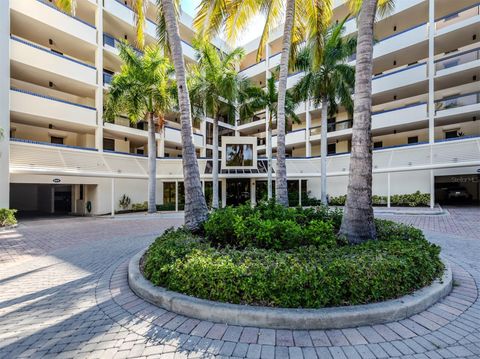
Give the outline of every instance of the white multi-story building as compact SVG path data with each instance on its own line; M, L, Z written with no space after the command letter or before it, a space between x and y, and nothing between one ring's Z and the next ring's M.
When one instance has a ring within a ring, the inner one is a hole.
M103 117L103 100L112 74L119 70L121 64L116 47L117 39L125 39L134 45L135 33L131 0L79 0L75 16L62 13L49 0L6 0L0 2L0 125L4 137L0 142L0 206L45 213L103 214L119 208L119 200L125 193L133 203L141 203L147 200L147 134L141 124L133 127L121 116L113 123L105 123ZM466 194L474 201L479 201L480 149L480 3L472 0L398 0L394 12L377 23L375 32L373 94L374 194L388 196L418 191L431 194L432 202L448 201L454 191ZM219 124L222 138L220 178L221 202L225 205L249 200L256 201L264 194L266 179L266 114L261 112L249 120L227 119ZM305 102L296 109L302 123L292 125L286 136L287 152L287 169L292 193L300 187L312 197L320 197L320 110ZM179 210L182 205L183 179L179 117L172 113L162 133L158 133L157 202ZM352 121L342 108L335 118L328 119L328 172L328 195L337 196L346 193ZM256 62L258 39L244 45L246 56L240 68L242 74L261 87L279 63L282 28L272 31L263 61ZM209 118L194 124L192 135L197 151L202 182L207 193L211 184L212 122ZM186 63L195 61L195 52L190 43L195 35L188 15L182 14L180 27ZM155 43L155 0L150 0L146 30L146 43ZM335 0L334 21L341 21L349 12L345 0ZM347 21L345 35L355 35L356 20ZM228 161L229 155L240 147L245 158ZM294 86L303 73L291 73L287 86ZM275 153L276 136L271 142ZM217 47L226 46L216 40Z

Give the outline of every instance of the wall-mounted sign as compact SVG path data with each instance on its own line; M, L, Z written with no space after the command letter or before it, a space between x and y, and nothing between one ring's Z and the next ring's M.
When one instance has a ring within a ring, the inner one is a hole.
M54 178L53 181L55 183L60 183L61 181L62 180L58 178Z

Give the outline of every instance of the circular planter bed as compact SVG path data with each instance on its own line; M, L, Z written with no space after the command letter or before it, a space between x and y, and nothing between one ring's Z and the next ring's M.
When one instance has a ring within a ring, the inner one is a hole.
M423 310L448 293L451 288L451 271L439 258L440 248L428 242L420 230L386 221L376 220L378 240L352 246L336 235L341 221L341 213L323 208L313 209L287 209L268 202L254 209L249 207L231 208L214 212L205 224L203 236L195 235L185 230L169 230L156 240L145 253L140 253L133 258L129 266L129 283L133 290L141 297L164 308L183 315L231 324L280 328L312 329L349 327L401 319Z

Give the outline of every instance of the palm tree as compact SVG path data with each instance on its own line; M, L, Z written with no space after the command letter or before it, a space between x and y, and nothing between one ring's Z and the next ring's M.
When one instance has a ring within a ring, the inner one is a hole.
M121 71L113 76L106 102L105 118L109 121L113 121L118 114L126 113L131 123L135 123L146 119L148 126L148 213L156 213L156 158L157 154L156 137L157 128L161 131L163 127L165 114L172 111L174 104L174 86L171 76L173 70L168 59L162 56L158 47L147 47L143 56L139 56L132 47L122 42L119 47L119 54L123 62Z
M327 116L333 116L337 111L339 103L345 107L349 113L352 113L353 106L352 95L355 78L355 68L346 64L349 57L354 53L356 45L356 38L351 37L346 39L342 38L342 30L346 19L339 24L331 27L314 38L310 39L297 55L295 66L298 70L306 71L305 76L294 86L294 96L303 101L313 101L315 106L321 105L321 199L323 204L327 205L327 179L326 175L327 147ZM317 44L320 37L322 44Z
M245 27L253 15L260 13L264 14L266 21L262 34L257 55L257 60L261 58L271 30L284 18L284 25L278 91L277 122L278 122L277 149L276 195L278 203L288 207L288 197L285 152L285 113L287 82L289 63L289 59L296 53L297 45L303 40L306 33L313 27L319 28L326 25L330 20L332 12L332 0L315 1L303 0L201 0L199 10L193 25L199 30L202 37L210 38L223 29L225 29L228 40L234 40Z
M55 0L55 5L61 10L67 13L74 15L76 10L77 2L76 0Z
M278 93L276 85L276 80L274 75L267 80L266 88L252 87L243 93L241 98L239 110L241 120L250 117L256 112L266 109L268 117L267 134L267 158L268 162L267 175L267 187L268 199L271 200L273 191L272 180L272 140L273 120L275 120L278 128L277 110L278 104ZM295 123L299 123L301 122L295 112L298 102L288 90L287 92L285 102L285 112L288 119Z
M367 240L376 238L376 231L374 221L372 202L372 137L371 130L372 96L373 51L374 37L374 25L378 7L381 12L389 11L394 4L394 0L350 0L353 11L359 11L356 59L354 110L352 136L352 146L349 171L349 177L346 202L340 232L352 244L361 243Z
M189 89L193 109L201 109L202 115L210 114L213 118L213 163L212 208L217 209L219 206L218 191L218 125L219 119L225 115L232 117L235 115L235 107L240 93L249 83L245 78L239 75L236 69L244 55L244 49L238 48L228 53L220 51L208 42L199 40L194 42L194 47L197 51L197 63L189 67L190 77Z
M205 199L203 195L199 169L192 137L192 128L191 124L192 120L189 93L187 85L185 66L178 26L179 0L158 0L158 20L157 33L159 42L163 48L170 52L174 64L178 95L178 100L180 112L182 147L183 170L185 199L185 226L191 230L198 230L206 219L208 214L208 210Z

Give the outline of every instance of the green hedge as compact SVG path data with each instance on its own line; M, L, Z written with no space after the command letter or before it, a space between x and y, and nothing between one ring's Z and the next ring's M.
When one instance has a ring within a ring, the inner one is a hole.
M237 207L227 207L213 212L204 224L205 236L215 246L234 246L238 248L254 247L279 250L293 248L303 245L323 245L328 247L337 246L337 239L335 235L339 228L341 221L341 212L337 210L330 210L326 207L308 208L286 208L272 201L268 202L262 202L253 209L249 204Z
M378 240L351 247L336 236L341 219L341 212L322 207L316 209L284 208L272 202L262 204L255 208L249 206L229 207L214 212L205 223L203 237L197 236L184 229L168 230L152 244L144 259L144 275L155 284L179 292L198 297L223 302L295 308L313 308L367 303L398 297L429 284L442 273L443 267L439 257L440 248L428 242L421 231L413 227L384 220L376 220Z
M0 227L4 227L13 225L17 224L17 220L15 216L17 210L13 209L0 208Z
M395 235L388 240L370 241L360 245L331 248L312 246L301 246L293 250L281 251L256 248L238 249L232 247L216 248L207 241L184 230L169 231L157 239L149 249L144 262L144 275L155 284L182 293L205 299L231 303L296 308L315 308L333 306L350 305L380 301L404 295L429 284L441 274L443 267L439 257L440 248L427 242L418 230L401 228L402 234ZM396 232L400 227L389 222L376 222L379 234ZM406 232L414 234L411 238L403 239Z
M430 206L430 194L417 191L417 192L410 194L392 195L390 199L391 205L392 206L423 207ZM346 195L343 195L335 197L329 197L329 205L340 206L344 206L346 202ZM383 196L373 195L372 198L373 205L378 206L387 206L387 196Z

